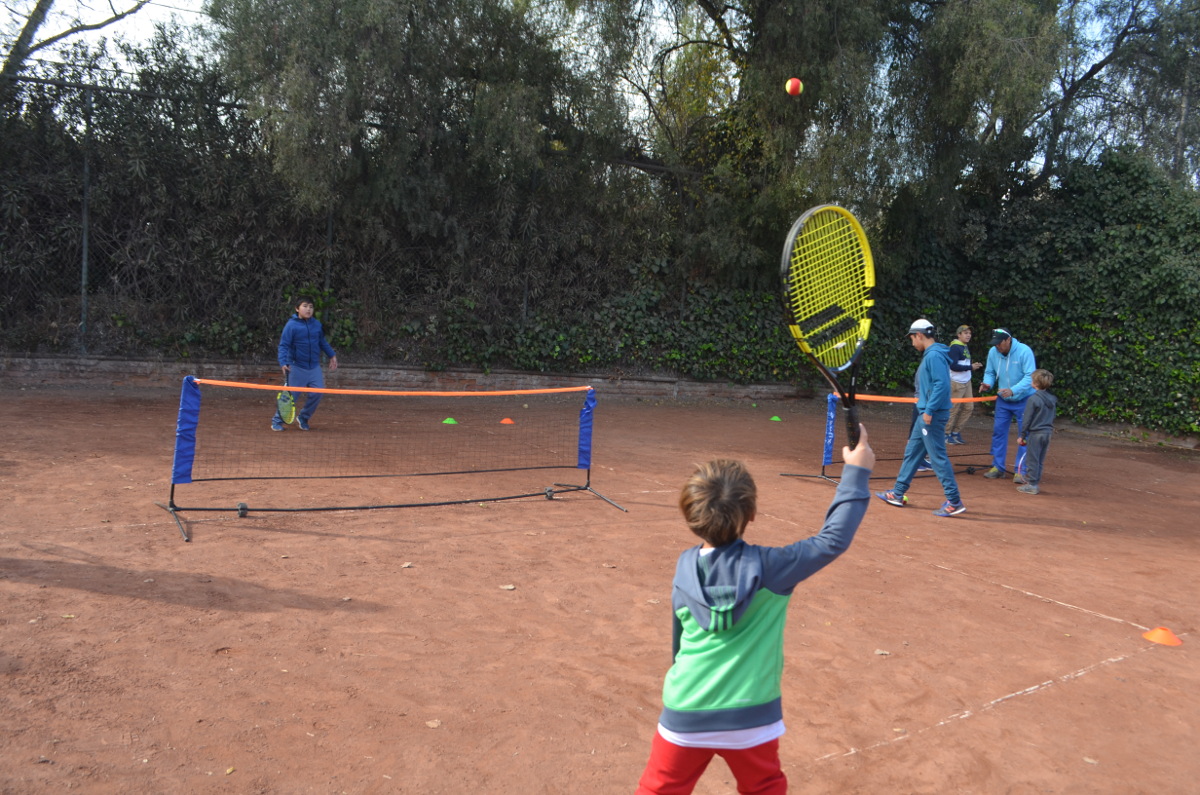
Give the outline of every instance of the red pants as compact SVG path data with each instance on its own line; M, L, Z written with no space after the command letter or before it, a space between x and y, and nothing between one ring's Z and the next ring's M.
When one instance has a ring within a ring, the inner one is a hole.
M778 752L778 739L747 749L721 749L681 747L667 741L656 730L650 757L635 795L686 795L692 792L715 753L725 759L737 781L737 792L743 795L784 795L787 791L787 779L781 768Z

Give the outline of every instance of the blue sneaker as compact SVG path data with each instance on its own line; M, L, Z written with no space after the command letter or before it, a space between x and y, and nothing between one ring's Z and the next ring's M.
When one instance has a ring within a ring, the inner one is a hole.
M933 468L929 459L926 456L918 465L916 471L918 472L933 471Z
M897 495L892 491L876 492L875 496L891 505L899 507L904 507L908 503L908 499L906 495Z
M955 432L948 435L948 443L956 445L962 445L966 444L962 437L960 432Z
M965 506L961 501L953 503L947 500L943 504L938 510L933 512L934 516L947 517L957 515L965 512Z
M284 426L281 424L272 422L271 427L272 431L280 432L284 431Z
M310 430L309 426L306 420L298 417L297 421L297 425L301 431L306 431Z

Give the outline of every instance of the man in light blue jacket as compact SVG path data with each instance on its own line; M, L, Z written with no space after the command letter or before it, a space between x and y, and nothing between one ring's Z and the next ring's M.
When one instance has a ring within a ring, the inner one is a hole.
M1007 329L997 328L993 332L980 394L985 394L995 386L997 396L991 448L993 465L983 476L995 480L1007 475L1006 463L1009 429L1015 417L1018 427L1018 435L1022 434L1024 413L1027 400L1034 392L1031 378L1036 366L1035 357L1030 347L1017 340ZM1014 465L1014 483L1024 483L1021 471L1024 455L1023 450L1019 450Z

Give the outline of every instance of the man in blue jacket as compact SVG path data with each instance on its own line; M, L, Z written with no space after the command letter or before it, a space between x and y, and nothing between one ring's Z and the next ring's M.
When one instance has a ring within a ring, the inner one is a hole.
M1034 354L1030 347L1018 341L1006 328L996 328L993 332L980 394L986 393L996 386L996 400L991 450L993 465L983 476L992 480L1007 476L1006 464L1009 430L1015 418L1018 427L1018 436L1022 434L1024 413L1027 400L1033 394L1032 375L1037 368ZM1014 483L1024 483L1021 471L1024 455L1019 449L1014 464Z
M893 490L875 493L877 497L894 506L903 507L909 503L906 493L922 459L927 456L945 494L945 502L934 514L941 517L953 516L965 512L951 463L946 450L945 428L951 408L950 355L949 347L935 340L935 327L928 320L920 319L911 324L908 336L914 348L923 354L915 379L917 419L913 424L900 469Z
M288 386L297 387L325 388L321 363L322 352L328 356L330 370L335 371L338 366L337 354L325 338L320 321L314 317L314 300L308 296L300 296L297 300L295 312L287 322L282 332L278 349L278 360ZM304 392L304 404L297 417L298 428L305 431L309 430L309 422L322 398L322 393ZM277 410L272 420L272 431L284 431L284 424Z

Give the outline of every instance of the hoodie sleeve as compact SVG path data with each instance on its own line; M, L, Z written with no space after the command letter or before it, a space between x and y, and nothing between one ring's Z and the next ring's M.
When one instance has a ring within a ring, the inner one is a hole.
M982 383L998 389L999 387L996 380L998 373L998 363L1000 355L995 347L991 347L988 352L986 362Z
M294 329L290 319L286 322L282 332L278 348L277 355L278 361L281 366L289 366L293 363L292 358L292 353Z
M788 594L797 584L826 566L842 554L849 547L866 512L869 499L868 482L870 470L848 465L843 471L842 477L832 502L827 511L824 524L818 534L784 547L764 547L763 587L775 593Z
M1028 403L1018 430L1019 436L1026 436L1029 428L1038 426L1042 421L1042 415L1045 410L1045 406L1044 402L1036 399L1031 399Z
M951 354L945 346L936 346L927 350L922 359L918 373L920 386L916 407L918 414L931 413L940 407L945 408L950 406L951 394L948 364Z
M1031 348L1020 342L1020 348L1010 353L1011 357L1014 353L1016 361L1010 364L1022 376L1009 386L1013 393L1012 400L1016 401L1024 399L1034 392L1032 385L1032 374L1036 367L1035 358Z
M321 331L320 336L320 345L322 350L328 358L335 358L337 354L328 341L325 335L323 325L320 328Z
M948 357L943 353L939 355L934 355L929 363L929 371L931 387L929 397L926 401L927 410L935 410L940 407L949 407L951 399L951 392Z

